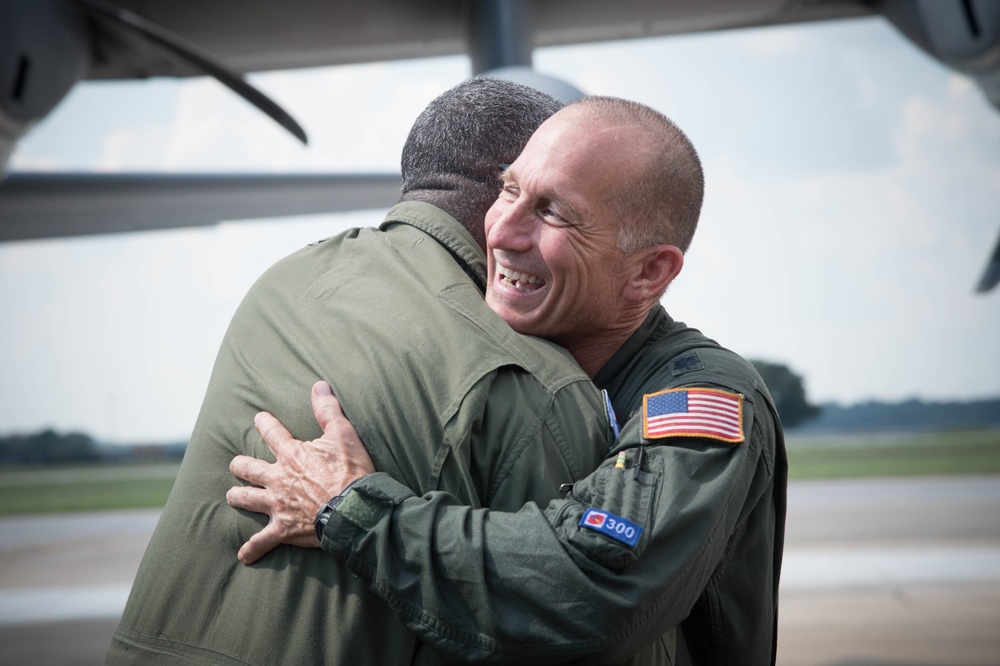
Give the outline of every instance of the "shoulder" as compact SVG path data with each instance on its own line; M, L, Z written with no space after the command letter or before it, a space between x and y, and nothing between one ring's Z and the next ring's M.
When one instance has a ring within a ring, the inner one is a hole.
M636 418L644 437L648 435L646 422L654 412L659 420L674 421L674 409L686 414L688 407L692 409L691 419L710 401L721 401L719 407L732 416L732 426L741 431L732 435L732 440L741 440L759 427L773 425L777 419L773 402L761 377L752 364L736 353L722 346L695 329L678 322L671 322L641 350L632 366L618 380L623 390L616 400L616 407L622 407L620 412ZM689 405L687 397L696 401Z
M755 407L754 412L759 414L773 412L773 402L761 376L750 362L734 352L718 345L711 345L686 350L663 360L660 375L660 381L651 383L644 391L646 395L666 390L679 390L703 388L714 391L724 399L728 396L733 396L741 403L746 401Z
M762 379L752 364L741 356L732 351L722 347L705 347L687 351L668 360L668 368L672 384L678 386L706 383L746 395L767 391Z
M315 241L281 258L264 271L251 287L250 292L316 277L330 269L332 261L342 261L344 257L349 256L357 240L376 231L370 228L352 228L334 236Z
M749 396L759 392L765 394L767 390L761 377L752 364L738 354L683 323L670 321L640 352L640 361L631 373L638 375L641 392L645 394L658 390L691 386L707 385Z
M484 303L482 295L470 281L465 283L452 285L438 292L437 297L473 327L481 345L475 352L488 358L495 366L526 374L553 393L571 384L582 383L590 384L589 378L564 348L543 339L518 334ZM590 388L596 394L596 389Z

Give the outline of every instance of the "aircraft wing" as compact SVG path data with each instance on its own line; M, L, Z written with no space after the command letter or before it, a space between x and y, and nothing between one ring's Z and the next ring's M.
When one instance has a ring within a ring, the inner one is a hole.
M878 13L871 2L860 0L616 0L545 0L491 3L487 0L368 0L353 3L312 0L234 0L149 2L145 0L112 0L114 4L131 11L208 50L232 70L246 72L461 54L471 51L469 17L473 4L523 5L536 47L553 46L873 15ZM135 45L108 34L91 70L87 78L112 79L152 76L191 76L200 72L160 57L155 49L147 48L143 57L135 57Z
M218 221L387 208L399 199L401 177L395 174L170 174L21 173L13 172L0 186L0 242L4 241L211 225Z
M975 79L995 107L1000 108L1000 57L996 49L1000 35L1000 4L993 0L620 0L376 0L349 3L314 0L214 0L210 3L188 0L153 3L144 0L101 0L131 11L213 53L225 66L239 73L470 53L476 74L489 67L477 61L478 42L488 37L473 18L478 13L493 17L491 31L505 32L504 20L513 13L521 13L527 30L525 65L530 66L530 48L534 48L869 16L884 16L912 42L933 57ZM118 31L112 22L99 24L89 79L114 79L153 76L190 76L203 73L185 62L162 57L154 46Z

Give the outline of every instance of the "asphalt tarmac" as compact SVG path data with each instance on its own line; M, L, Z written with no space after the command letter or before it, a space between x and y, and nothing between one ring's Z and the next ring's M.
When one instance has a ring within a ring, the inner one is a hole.
M800 482L791 483L781 592L778 664L782 666L1000 666L1000 475ZM149 510L0 518L0 665L85 666L101 664L158 512Z

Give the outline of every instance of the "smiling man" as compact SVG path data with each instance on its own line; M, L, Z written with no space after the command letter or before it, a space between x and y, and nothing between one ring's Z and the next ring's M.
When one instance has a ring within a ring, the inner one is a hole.
M356 419L378 467L421 492L445 490L470 505L515 510L528 500L544 503L557 496L560 485L585 474L599 463L613 439L602 396L564 350L543 340L518 335L484 304L485 261L482 219L498 195L500 165L514 160L539 124L561 106L555 99L521 85L493 79L471 79L442 94L417 118L402 151L402 197L379 228L356 229L310 244L274 265L254 284L234 315L219 352L206 397L171 494L142 561L106 663L171 664L432 664L440 661L351 571L315 549L282 548L251 568L238 563L231 554L261 528L261 517L229 509L223 498L234 480L226 468L236 454L267 455L267 450L253 428L252 417L266 406L298 433L317 432L314 416L300 398L299 387L326 377L344 397L344 410Z
M545 122L502 176L503 191L486 216L488 271L487 303L518 332L545 337L566 347L599 387L610 392L614 413L626 421L611 453L592 474L567 487L567 496L542 508L529 503L516 513L476 510L441 492L418 495L373 467L331 396L314 393L314 410L325 436L307 443L296 441L270 414L260 414L256 426L278 457L274 466L246 458L233 459L233 472L263 487L231 489L229 504L272 514L271 539L258 540L250 549L254 558L284 538L319 545L357 573L421 637L458 662L596 663L762 665L775 662L778 586L783 543L787 466L780 424L766 387L750 363L667 314L658 301L679 271L696 226L703 194L701 167L693 147L680 130L658 112L630 101L597 97L574 103ZM336 496L325 508L300 493L303 480Z
M502 174L503 190L486 217L489 281L486 303L518 332L547 338L568 349L591 377L640 325L683 265L683 255L700 213L700 173L693 147L685 141L678 143L689 149L687 171L668 163L661 178L669 178L680 191L680 178L686 174L689 197L696 202L671 213L678 228L691 231L672 244L638 237L645 225L622 212L645 204L660 209L666 206L654 199L641 203L630 199L640 195L621 185L641 182L649 165L665 154L681 156L680 145L662 151L644 141L644 130L626 123L595 127L586 106L573 106L552 119L536 132L522 156ZM615 149L625 144L635 147L628 150Z

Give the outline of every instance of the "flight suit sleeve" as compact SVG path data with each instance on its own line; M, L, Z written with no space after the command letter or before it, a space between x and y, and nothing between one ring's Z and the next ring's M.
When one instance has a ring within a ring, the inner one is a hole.
M382 473L365 477L354 487L326 528L321 546L344 562L393 608L407 626L447 659L457 662L589 663L624 659L686 618L715 569L729 565L724 558L727 541L740 538L741 522L766 495L775 468L766 443L774 437L774 423L761 398L759 408L748 398L742 415L745 441L735 445L693 437L658 440L655 446L643 439L641 417L629 419L614 450L593 473L576 483L565 499L553 501L544 510L530 503L514 514L460 506L444 492L418 496ZM597 510L604 518L600 526L587 524Z

